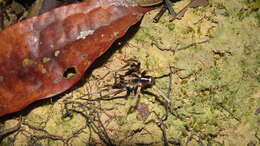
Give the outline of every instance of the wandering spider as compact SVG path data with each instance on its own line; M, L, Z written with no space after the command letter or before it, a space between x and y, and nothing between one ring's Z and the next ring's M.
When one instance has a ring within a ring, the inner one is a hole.
M114 89L118 89L125 90L130 93L130 92L134 92L135 95L140 95L141 91L145 89L150 88L154 85L155 85L155 77L154 77L147 75L146 76L147 72L145 71L141 71L141 67L140 69L141 63L136 60L132 59L127 61L130 62L124 67L129 67L128 71L123 75L119 75L119 81L116 81L112 87Z
M171 102L170 99L170 95L172 91L172 74L182 70L183 69L173 68L175 67L170 67L170 73L162 76L156 77L150 76L152 75L147 75L148 72L153 70L142 70L141 68L141 64L138 60L134 59L130 59L125 61L127 65L125 65L119 69L115 70L111 70L100 79L101 80L107 77L108 74L114 73L115 77L114 78L114 82L112 85L108 85L94 92L91 92L83 95L75 99L77 100L96 101L104 101L118 99L127 98L132 92L137 98L135 99L136 103L133 107L131 106L128 112L129 113L133 112L137 107L139 103L140 99L140 95L143 94L149 95L155 97L157 101L159 101L161 105L165 106L166 110ZM169 77L169 90L167 95L166 95L161 91L154 86L156 84L156 80L164 77ZM148 88L152 88L160 95L157 95L145 89L150 89ZM69 102L69 104L73 103L74 102Z
M149 75L147 75L148 70L142 70L141 67L141 63L138 61L134 59L130 59L125 61L128 63L119 69L115 70L111 70L100 79L102 79L112 72L115 73L115 79L114 83L94 92L88 93L81 96L77 98L80 99L89 101L110 100L121 98L125 98L129 96L133 92L135 96L139 97L141 93L146 92L147 92L146 89L154 87L155 84L157 79L162 78L168 76L172 73L158 77L154 77ZM93 95L100 95L100 97L96 98L92 98L95 96ZM123 96L122 93L126 93ZM110 92L113 90L115 92ZM103 93L107 93L108 94L103 94Z
M123 116L117 113L123 109L119 107L125 106L125 104L121 104L121 100L111 107L109 102L103 102L106 101L111 101L117 99L123 99L128 97L132 93L136 96L134 105L130 105L130 107L127 107L127 115L136 111L137 111L140 116L140 120L147 121L144 123L154 123L162 130L164 143L167 144L169 143L167 139L166 126L164 122L168 119L169 113L177 117L178 115L174 113L174 108L171 104L171 100L172 84L172 75L177 72L183 70L170 66L170 73L159 77L155 77L147 74L148 72L153 71L159 69L143 70L141 68L141 63L134 59L126 60L126 65L116 70L108 69L111 70L98 80L100 81L111 77L107 76L113 74L114 74L114 83L98 90L81 96L77 98L72 100L68 100L64 101L64 106L65 112L62 118L72 117L73 113L77 113L83 116L86 120L90 128L92 128L101 139L108 145L112 145L113 142L107 133L106 125L113 119L117 120L116 116L120 117ZM146 104L139 104L141 98L141 94L149 95L154 97L165 110L163 115L157 113L157 110L149 110L148 105ZM165 77L169 77L169 85L168 92L166 95L155 86L156 80ZM156 93L155 95L147 89L152 88ZM108 120L101 120L102 114L104 118L105 117L109 117ZM152 118L147 120L152 113L156 118ZM97 80L96 76L94 80ZM108 107L105 105L109 105Z

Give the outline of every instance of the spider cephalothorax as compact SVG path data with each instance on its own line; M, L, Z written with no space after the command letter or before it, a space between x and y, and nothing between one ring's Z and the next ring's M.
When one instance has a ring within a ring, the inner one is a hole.
M140 62L139 62L135 60L131 60L131 62L129 65L130 68L129 69L125 74L121 75L119 75L119 81L116 81L112 88L117 89L124 89L128 91L129 92L134 92L135 94L139 94L141 90L145 89L150 88L154 85L155 85L155 78L151 76L147 75L146 76L146 71L141 71L140 66Z

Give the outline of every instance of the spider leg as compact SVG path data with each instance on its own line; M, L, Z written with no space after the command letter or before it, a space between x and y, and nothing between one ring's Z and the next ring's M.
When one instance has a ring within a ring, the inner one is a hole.
M166 120L167 120L170 107L168 106L170 106L167 101L161 100L163 99L159 98L161 97L149 91L144 91L144 95L145 94L155 97L156 101L158 101L165 109L165 113L162 118L164 122Z
M127 98L130 94L130 92L129 91L125 89L122 89L118 91L113 93L112 95L114 96L112 98L108 98L106 99L102 98L102 100L110 100L123 98ZM127 93L125 95L115 96L117 95L121 93L122 93L125 92Z
M85 94L79 97L78 98L78 99L87 100L85 97L90 97L97 94L101 94L102 92L107 91L113 88L111 87L113 86L109 86L105 88L103 88L94 92Z
M141 93L141 89L143 89L139 86L136 90L136 96L135 94L136 98L135 97L136 100L134 106L131 105L127 113L128 114L133 113L137 108L140 102L140 99L141 95L140 97Z
M104 76L98 79L98 80L102 80L103 79L111 73L115 73L119 72L126 71L130 73L131 73L131 71L141 70L140 69L140 62L135 59L131 59L133 58L126 60L123 61L126 62L126 63L127 64L122 67L118 69L112 69L106 66L104 67L107 68L109 70Z
M136 90L136 97L139 97L141 95L141 91L142 87L139 86Z
M101 89L97 91L91 93L85 94L79 97L78 98L78 99L90 101L94 101L107 100L111 100L115 99L124 98L128 97L130 93L128 93L128 90L124 88L118 90L111 93L110 93L103 95L102 96L102 92L111 90L112 89L117 89L119 88L114 88L114 86L109 86L109 87ZM98 95L96 94L100 94L101 97L91 99L90 97L91 97L95 95ZM122 93L125 92L127 93L124 95L117 96L117 95Z
M147 92L145 93L155 97L155 99L161 103L164 107L165 109L165 113L162 117L161 119L164 121L167 120L169 112L170 110L171 112L171 102L170 98L172 91L172 84L173 86L172 79L172 75L177 72L180 71L181 71L181 69L175 68L174 68L169 65L170 73L157 77L153 77L156 79L164 78L165 77L169 77L169 85L167 95L165 95L162 91L157 88L156 87L155 85L154 90L160 95L157 95L148 91L144 91ZM177 69L179 70L176 70ZM161 100L162 99L164 100Z
M85 100L92 101L99 101L104 100L102 101L107 100L105 101L112 100L121 98L125 98L128 97L130 93L125 89L120 89L120 90L107 94L98 98L92 99L87 99ZM127 93L124 95L117 96L117 95L122 93L125 92Z
M103 79L111 73L115 73L124 71L128 70L128 67L132 64L127 64L122 67L118 69L110 69L110 68L105 66L109 71L102 77L99 79L97 80L102 80Z

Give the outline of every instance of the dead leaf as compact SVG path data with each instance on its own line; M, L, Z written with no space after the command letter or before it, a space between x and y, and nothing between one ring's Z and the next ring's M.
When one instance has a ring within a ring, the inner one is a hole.
M69 5L54 9L43 14L23 21L0 31L0 116L19 111L35 101L56 95L68 89L80 79L89 66L111 46L113 42L124 35L129 27L139 21L145 12L150 9L140 7L126 0L108 0L104 1L88 0L88 1Z

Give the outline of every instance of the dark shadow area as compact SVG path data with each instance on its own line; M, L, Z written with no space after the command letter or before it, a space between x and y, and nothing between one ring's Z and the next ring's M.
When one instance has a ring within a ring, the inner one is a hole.
M173 3L175 3L180 1L182 0L169 0Z
M36 0L13 0L16 1L21 4L26 8L27 8L31 7Z

